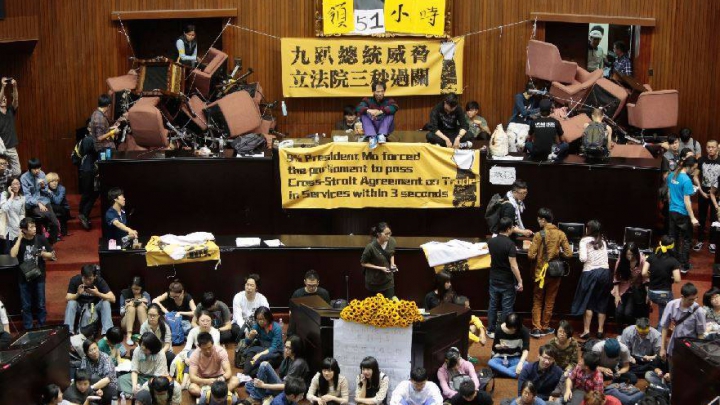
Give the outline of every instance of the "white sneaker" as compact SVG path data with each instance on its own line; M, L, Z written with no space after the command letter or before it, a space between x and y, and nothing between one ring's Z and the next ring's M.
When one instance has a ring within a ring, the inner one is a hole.
M709 245L709 252L711 253L715 253L716 247L716 245L712 243L710 244Z
M129 339L128 337L125 343L129 346L133 346L134 344L134 342L130 336Z
M384 134L380 134L377 136L378 142L379 144L383 144L387 142L386 137Z
M470 141L466 141L468 142L461 143L461 145L460 145L462 149L471 149L473 147L473 143Z

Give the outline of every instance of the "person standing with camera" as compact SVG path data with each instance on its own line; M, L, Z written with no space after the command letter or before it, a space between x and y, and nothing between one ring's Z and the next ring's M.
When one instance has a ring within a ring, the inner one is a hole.
M16 79L3 77L0 81L0 137L4 147L0 149L0 153L6 154L9 160L9 170L12 175L17 176L21 175L21 167L18 153L16 148L19 143L15 126L15 117L18 106L18 89ZM8 100L5 96L5 89L8 84L13 86L12 93L13 100L10 105Z
M29 331L33 326L33 311L36 314L39 328L45 325L47 313L45 303L45 260L56 260L56 256L52 246L44 236L36 234L36 226L33 218L25 217L20 222L19 227L21 232L10 252L11 257L18 258L20 271L19 278L19 285L24 329Z
M73 276L70 280L66 297L67 303L64 324L68 325L71 334L75 334L75 319L79 309L81 314L78 329L96 321L99 314L102 327L101 331L103 335L113 326L111 311L111 304L116 302L116 297L103 278L96 274L100 267L89 264L81 268L80 274Z
M383 294L386 298L391 299L395 296L394 279L394 273L398 271L395 261L394 256L396 244L395 240L391 237L392 231L386 222L381 222L372 228L371 234L375 239L366 246L361 257L361 264L364 274L366 287L373 295L379 293Z

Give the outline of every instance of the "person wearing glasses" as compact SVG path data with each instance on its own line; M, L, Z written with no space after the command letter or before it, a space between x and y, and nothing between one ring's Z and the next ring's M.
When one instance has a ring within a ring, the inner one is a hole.
M386 222L380 222L371 229L371 234L374 238L365 248L361 257L361 263L365 278L365 287L374 295L380 293L390 300L395 296L394 279L394 273L398 271L394 256L396 244L395 240L391 237L392 231Z
M304 287L299 288L293 292L289 305L290 313L295 306L292 301L293 299L311 296L318 296L323 299L326 303L330 304L331 299L328 291L325 289L319 286L320 282L319 275L315 269L309 269L304 276ZM287 336L291 336L295 334L296 326L293 321L293 317L289 315L290 321L287 331Z
M698 291L695 285L691 283L685 283L681 289L681 298L670 301L664 309L660 323L661 333L661 345L659 357L663 360L672 355L675 338L685 337L703 339L706 327L706 318L705 313L697 302Z

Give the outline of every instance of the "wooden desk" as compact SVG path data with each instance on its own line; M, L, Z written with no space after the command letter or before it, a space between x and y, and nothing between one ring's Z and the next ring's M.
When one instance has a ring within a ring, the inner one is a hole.
M390 142L422 143L427 143L426 137L427 131L394 131L389 137ZM355 132L348 133L342 130L333 130L330 138L326 138L328 142L332 140L332 136L338 135L343 136L348 134L350 141L355 141L358 136L353 133Z

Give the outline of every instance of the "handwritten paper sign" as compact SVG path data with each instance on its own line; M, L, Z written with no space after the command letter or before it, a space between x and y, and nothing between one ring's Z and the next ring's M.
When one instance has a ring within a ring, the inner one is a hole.
M490 184L497 185L511 185L515 182L516 178L516 171L514 167L506 167L494 166L490 168L489 176L489 180Z
M402 328L379 328L337 319L334 323L333 353L340 366L341 374L347 378L350 391L350 402L354 402L356 378L360 371L360 364L365 357L370 356L375 357L379 364L380 371L389 376L388 403L390 395L398 384L403 381L409 379L411 366L412 327Z

